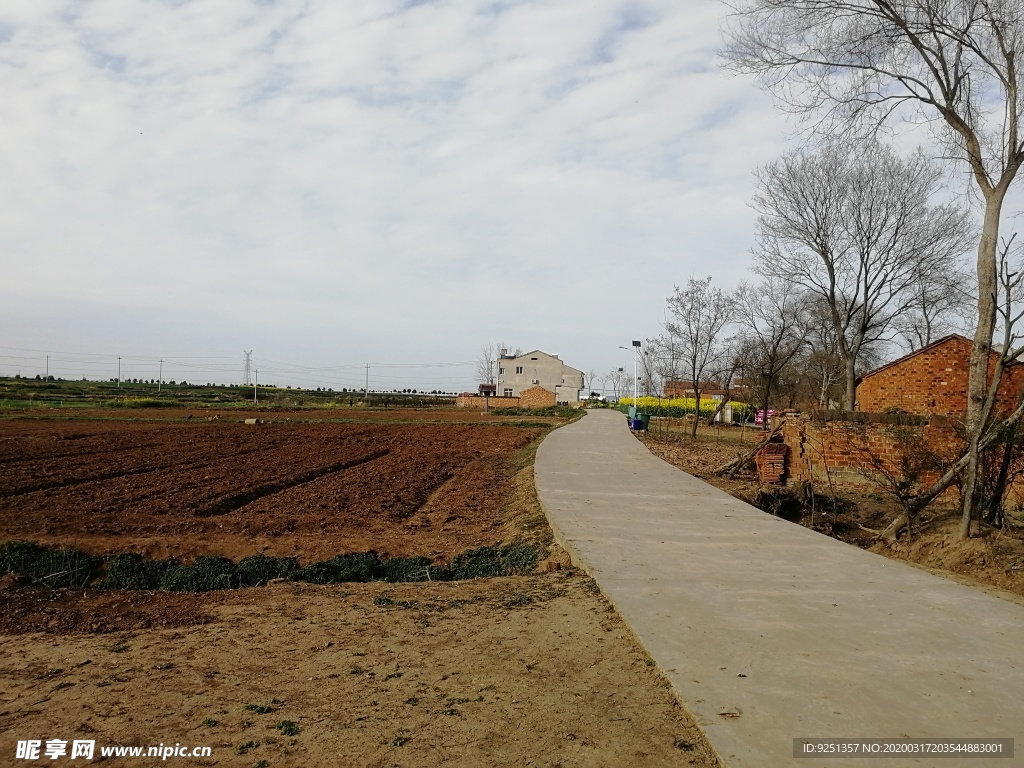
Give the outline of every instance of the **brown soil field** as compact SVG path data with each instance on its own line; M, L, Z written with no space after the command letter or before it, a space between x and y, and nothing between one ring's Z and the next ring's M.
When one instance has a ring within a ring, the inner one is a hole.
M0 765L54 763L15 759L18 740L93 740L99 763L102 747L176 745L212 748L210 757L102 758L104 764L285 768L481 766L719 766L699 728L597 586L554 547L551 559L563 568L542 574L438 583L317 585L287 582L256 588L200 593L50 589L7 575L0 579ZM0 420L0 540L27 538L104 553L131 550L160 557L223 554L236 558L256 552L313 560L352 550L447 557L473 546L522 537L543 542L550 537L533 487L532 452L544 430L512 426L432 424L241 424L231 420L159 422L135 417L127 420Z
M171 758L166 762L111 758L108 764L327 768L354 766L717 766L703 737L617 615L584 576L566 570L551 575L437 584L277 585L265 588L175 597L180 624L99 634L0 636L0 764L12 764L18 739L88 739L100 746L175 744L212 747L211 758ZM286 720L297 726L284 733L277 726Z
M503 520L495 513L512 486L516 454L541 436L542 429L489 425L302 423L172 422L9 419L0 423L0 540L23 539L74 546L97 555L129 550L157 557L221 554L236 559L257 553L298 557L303 564L345 552L374 550L387 555L424 555L442 559L501 538Z
M375 422L482 423L516 423L525 421L554 425L565 423L561 417L529 414L517 415L501 415L476 409L451 407L440 408L409 408L319 407L297 408L259 407L201 407L121 408L117 407L89 408L73 407L26 408L12 412L15 418L29 418L59 420L240 421L250 418L266 420L271 423L286 422Z
M835 496L840 501L839 508L819 507L814 514L805 510L795 522L853 545L989 591L1012 601L1024 603L1024 521L1002 530L987 530L964 542L957 539L959 512L947 504L936 503L924 511L912 542L902 540L892 543L881 540L870 531L883 529L900 513L896 501L870 486L862 490L843 487ZM695 443L687 437L669 434L670 440L659 440L652 434L639 437L656 456L749 503L754 503L761 487L752 471L739 474L735 480L715 476L714 470L751 447L759 434L748 431L741 437L737 429L706 430Z

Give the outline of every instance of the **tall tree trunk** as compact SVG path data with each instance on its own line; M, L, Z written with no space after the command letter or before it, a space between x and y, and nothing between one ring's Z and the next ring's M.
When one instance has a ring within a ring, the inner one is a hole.
M1006 436L999 471L993 491L984 508L983 518L986 523L994 527L1000 528L1004 524L1003 501L1009 477L1009 472L1013 457L1016 441L1012 433Z
M691 435L692 440L696 439L700 417L700 407L701 393L697 386L696 382L694 382L693 387L695 398L695 412L692 424Z
M851 411L855 410L856 396L856 381L855 358L851 355L844 358L844 365L846 382L843 406L844 410Z
M985 408L989 383L988 378L992 341L996 319L997 284L997 247L1001 209L1005 191L997 187L985 194L985 212L977 259L978 295L978 322L970 355L966 423L970 455L963 479L962 510L959 538L964 539L970 537L971 523L981 506L982 485L980 478L985 464L979 449L979 442L986 427L989 415Z

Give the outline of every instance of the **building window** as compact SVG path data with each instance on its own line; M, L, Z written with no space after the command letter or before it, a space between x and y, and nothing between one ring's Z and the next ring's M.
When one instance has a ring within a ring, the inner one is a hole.
M524 370L523 366L517 366L516 369L516 374L523 374Z
M505 388L503 391L503 396L508 397L512 397L512 392L514 391L510 388Z
M503 367L499 367L498 372L499 375L503 375L504 373L504 369Z

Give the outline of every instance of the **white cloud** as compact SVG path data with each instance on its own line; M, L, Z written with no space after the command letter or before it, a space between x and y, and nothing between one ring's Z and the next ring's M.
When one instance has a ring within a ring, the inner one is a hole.
M694 272L731 285L744 277L751 235L750 170L783 149L783 123L751 82L722 75L713 63L721 7L715 4L587 2L478 4L458 1L391 6L328 3L224 3L99 1L90 3L17 2L0 8L0 71L6 86L0 117L4 180L0 186L0 243L5 279L0 285L0 345L152 354L237 354L244 347L269 358L338 364L372 360L427 362L471 359L486 339L552 350L579 367L604 370L621 362L616 348L623 340L653 334L671 286Z

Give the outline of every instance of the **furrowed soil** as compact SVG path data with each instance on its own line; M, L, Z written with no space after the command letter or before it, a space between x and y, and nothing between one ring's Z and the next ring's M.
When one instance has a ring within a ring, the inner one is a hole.
M1000 530L989 529L966 541L958 541L959 513L950 504L936 503L923 512L912 540L884 541L872 532L882 530L900 514L896 501L881 490L870 486L863 489L843 488L829 494L816 487L817 506L814 510L804 507L793 510L787 519L861 548L991 592L1024 605L1024 520L1009 516L1010 526ZM695 441L674 431L656 432L649 434L638 433L640 439L656 456L748 503L759 505L758 493L763 490L752 470L748 469L732 480L714 475L714 470L752 447L761 434L755 431L721 428L703 431Z
M572 568L556 547L548 561L562 568L541 574L445 583L316 585L285 582L259 588L189 594L139 591L51 590L7 575L0 582L0 764L52 764L51 760L14 760L19 739L94 740L98 763L102 747L165 745L210 746L211 757L104 757L111 765L302 766L718 766L717 760L694 722L592 580ZM429 555L440 562L469 547L521 539L544 544L550 537L532 485L532 455L543 429L489 424L325 423L243 425L229 420L151 421L133 414L128 420L0 420L0 541L20 538L73 546L98 554L127 551L188 559L197 554L297 556L303 563L350 551Z
M301 423L244 424L231 422L65 421L16 419L0 422L0 529L3 540L28 539L55 545L71 545L99 556L127 550L161 558L219 554L235 559L254 554L297 557L304 564L344 552L375 550L390 556L423 555L442 559L498 539L503 520L493 514L509 491L513 455L540 437L542 429L492 425Z

